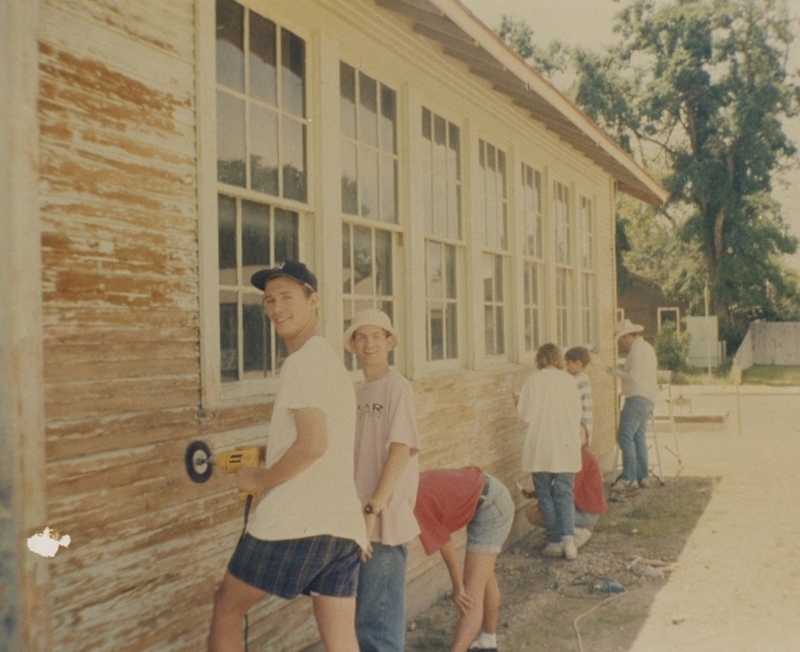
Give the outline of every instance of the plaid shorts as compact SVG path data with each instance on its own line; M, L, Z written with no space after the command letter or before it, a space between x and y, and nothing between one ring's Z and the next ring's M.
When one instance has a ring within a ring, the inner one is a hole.
M290 600L301 593L306 595L315 594L337 597L353 597L356 593L361 549L355 541L326 535L287 540L271 541L259 540L246 533L239 542L228 565L229 572L238 579L269 594Z

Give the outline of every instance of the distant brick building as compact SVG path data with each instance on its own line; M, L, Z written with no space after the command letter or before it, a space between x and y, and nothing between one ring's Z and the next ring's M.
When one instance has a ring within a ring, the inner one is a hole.
M663 323L670 321L677 323L680 331L685 330L685 325L682 320L686 317L686 302L681 301L677 302L667 299L658 283L635 273L629 272L631 283L624 293L619 294L617 298L618 315L644 326L643 336L651 343Z

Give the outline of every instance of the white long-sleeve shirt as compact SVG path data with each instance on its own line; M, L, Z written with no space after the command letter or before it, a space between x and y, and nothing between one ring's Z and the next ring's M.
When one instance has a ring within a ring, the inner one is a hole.
M630 349L628 355L622 368L613 366L610 371L622 380L622 394L627 397L636 396L644 397L652 402L656 401L658 393L657 374L657 358L653 348L643 337L637 337Z

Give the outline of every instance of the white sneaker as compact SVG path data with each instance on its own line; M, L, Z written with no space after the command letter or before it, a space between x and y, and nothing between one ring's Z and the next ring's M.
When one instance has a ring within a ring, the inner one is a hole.
M624 501L630 493L632 495L634 491L638 486L636 482L620 479L611 486L609 498L613 501Z
M574 536L563 536L562 539L565 559L572 560L576 559L578 552Z
M650 483L648 479L647 478L643 478L638 480L638 486L643 489L647 489L650 485Z
M563 556L564 552L564 544L561 542L556 543L550 542L542 549L541 553L543 556L552 557L559 557Z
M574 539L576 548L580 549L592 536L592 531L586 528L574 528Z

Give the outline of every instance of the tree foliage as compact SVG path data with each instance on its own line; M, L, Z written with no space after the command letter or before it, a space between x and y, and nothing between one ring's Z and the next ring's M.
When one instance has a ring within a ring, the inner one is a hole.
M770 197L775 177L796 152L781 122L796 115L800 90L786 66L793 34L785 0L634 0L617 15L615 30L621 38L615 46L596 53L578 47L568 50L575 81L568 93L591 118L660 180L671 194L668 205L658 213L628 209L624 226L633 250L624 258L637 272L636 256L646 269L648 261L672 266L668 284L695 297L709 279L715 313L728 323L760 317L785 318L797 314L800 301L796 276L788 273L780 261L783 254L794 253L797 242L789 233L777 202ZM663 253L653 258L654 243L633 234L636 230L654 236ZM645 256L635 250L644 241L649 250Z

